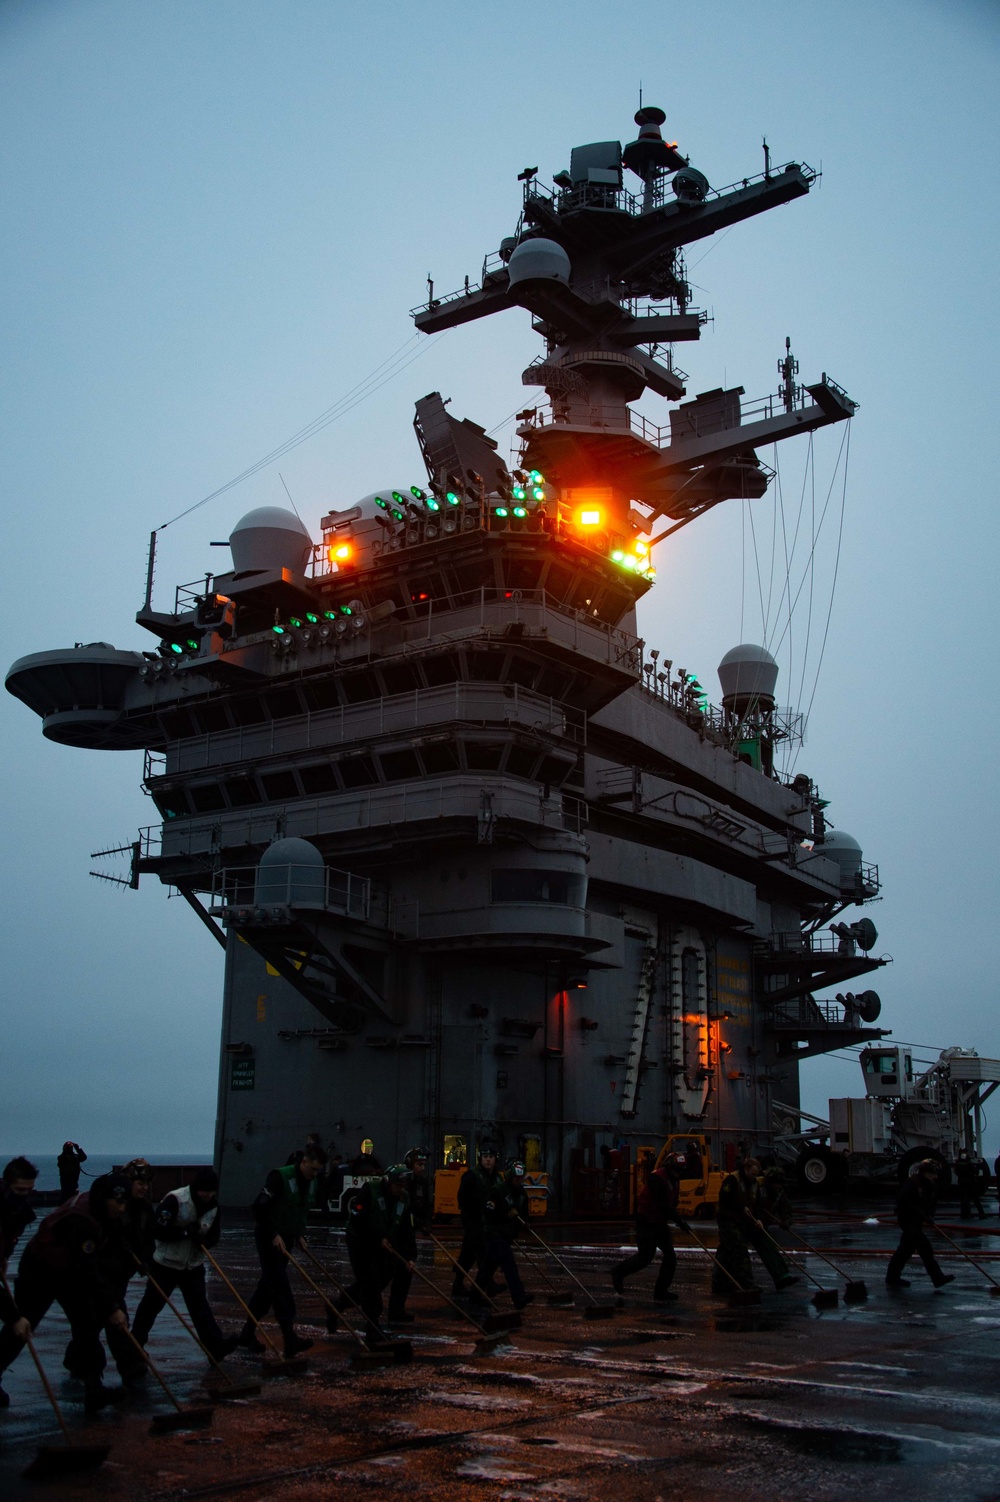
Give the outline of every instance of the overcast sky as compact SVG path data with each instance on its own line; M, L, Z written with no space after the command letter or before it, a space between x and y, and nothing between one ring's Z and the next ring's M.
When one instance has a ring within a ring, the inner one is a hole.
M432 273L439 293L459 287L517 222L522 167L550 180L577 143L633 136L638 93L667 110L666 132L717 187L761 170L765 134L775 162L806 161L824 175L809 197L691 248L696 300L714 316L700 345L678 347L691 392L739 383L751 398L774 390L786 334L808 381L827 371L862 404L851 430L846 490L840 428L799 440L778 451L780 483L747 514L731 501L662 547L657 587L641 607L641 633L718 697L716 663L740 638L778 643L781 700L813 711L796 767L818 780L832 816L881 867L885 899L867 909L894 964L875 978L886 1026L929 1058L952 1043L1000 1057L993 948L997 913L997 167L1000 7L986 0L840 0L839 4L656 3L344 4L336 0L5 0L0 4L3 374L0 402L6 659L90 639L148 648L137 625L149 532L246 469L382 368L394 377L313 438L162 535L155 604L229 556L208 547L253 506L286 503L279 470L307 524L383 484L424 476L411 428L413 400L435 387L509 446L524 367L541 349L521 311L418 343L408 318ZM74 751L45 742L33 714L3 694L3 1056L0 1150L51 1151L68 1135L99 1151L193 1152L211 1150L223 954L185 906L150 879L134 894L90 879L90 851L128 841L156 812L141 790L142 755ZM804 1068L805 1104L824 1112L826 1095L862 1093L856 1062L824 1059ZM789 631L784 561L806 495L790 576L798 601ZM831 497L809 574L813 484L818 518ZM643 409L664 422L666 406L647 396Z

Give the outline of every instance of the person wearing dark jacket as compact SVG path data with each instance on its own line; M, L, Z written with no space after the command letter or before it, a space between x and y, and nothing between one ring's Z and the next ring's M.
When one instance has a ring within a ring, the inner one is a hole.
M61 1195L63 1203L78 1192L81 1168L82 1163L87 1162L87 1155L77 1143L67 1140L57 1158L57 1169L59 1174Z
M433 1216L433 1176L427 1173L428 1154L426 1149L416 1147L410 1149L406 1154L403 1161L410 1175L407 1190L411 1210L416 1230L424 1234L429 1232Z
M900 1241L888 1265L885 1281L887 1288L909 1287L909 1280L902 1278L903 1270L914 1253L919 1255L935 1287L939 1288L955 1280L953 1275L945 1274L937 1261L929 1240L924 1232L924 1224L933 1221L937 1201L940 1166L935 1159L926 1159L917 1164L916 1171L903 1185L897 1200L897 1221L901 1229Z
M513 1243L527 1221L529 1207L523 1183L525 1167L519 1160L513 1160L490 1191L485 1206L485 1229L483 1254L479 1264L479 1284L484 1292L491 1292L495 1271L502 1270L515 1310L522 1310L535 1297L524 1290L513 1251ZM477 1296L473 1289L473 1303Z
M755 1287L749 1249L753 1246L778 1291L798 1283L799 1278L792 1273L786 1260L765 1229L765 1225L782 1223L768 1207L758 1160L745 1156L734 1173L725 1176L720 1187L717 1211L719 1238L716 1264L713 1272L712 1289L715 1294L731 1294L735 1281L743 1290Z
M983 1183L983 1170L986 1166L971 1157L967 1149L961 1149L954 1165L954 1171L960 1202L960 1218L970 1219L974 1203L979 1219L987 1218L981 1200L982 1191L989 1180L988 1170Z
M17 1338L23 1341L30 1332L30 1324L18 1309L7 1280L7 1266L17 1242L24 1230L37 1218L29 1202L38 1174L38 1168L26 1158L19 1156L6 1163L0 1182L0 1274L0 1325L8 1327ZM9 1406L9 1397L0 1385L0 1409Z
M106 1324L126 1326L126 1316L114 1287L105 1274L100 1256L123 1217L131 1186L123 1176L111 1174L95 1179L89 1192L75 1196L45 1218L23 1252L13 1292L18 1311L35 1330L53 1303L58 1302L69 1320L78 1371L85 1384L85 1410L92 1413L123 1396L122 1390L105 1388L100 1379L105 1359L99 1333ZM0 1374L8 1367L22 1349L24 1340L9 1323L0 1332Z
M459 1253L452 1286L452 1297L460 1297L465 1293L464 1274L480 1263L485 1253L486 1221L486 1205L500 1178L495 1144L485 1140L480 1147L478 1166L467 1170L460 1181L458 1193L458 1203L463 1232L463 1240Z
M99 1253L102 1274L115 1290L121 1307L127 1312L127 1291L130 1280L138 1270L137 1263L146 1264L152 1258L154 1211L148 1199L153 1172L147 1161L140 1158L131 1160L120 1170L131 1186L123 1217L110 1228L107 1240ZM104 1334L122 1380L130 1384L144 1379L148 1369L121 1325L108 1323ZM64 1355L63 1366L74 1375L79 1376L76 1348L71 1338Z
M677 1295L669 1290L678 1264L670 1228L671 1221L686 1230L686 1224L678 1215L679 1179L686 1166L684 1155L672 1155L650 1172L638 1196L635 1221L637 1252L612 1268L611 1280L616 1292L621 1296L625 1278L647 1267L653 1260L658 1249L663 1253L654 1288L653 1297L657 1302L677 1299Z
M272 1307L282 1333L286 1359L311 1348L311 1343L299 1337L294 1330L296 1309L288 1275L289 1252L307 1247L305 1236L308 1212L319 1205L319 1178L326 1167L326 1154L320 1146L305 1149L299 1163L272 1170L253 1205L255 1244L261 1268L261 1279L247 1304L252 1318L246 1321L237 1342L260 1353L266 1349L257 1337L254 1320L260 1321Z
M409 1172L404 1165L392 1165L378 1184L367 1183L351 1198L346 1231L348 1251L355 1281L337 1307L343 1312L350 1300L360 1306L368 1322L366 1338L381 1339L382 1292L389 1285L388 1316L390 1323L411 1323L414 1317L405 1310L417 1251L414 1223L408 1195ZM327 1322L328 1329L335 1330L336 1325L331 1315Z
M180 1290L198 1337L216 1361L221 1360L239 1345L239 1336L223 1337L206 1298L204 1249L217 1245L221 1232L221 1220L217 1197L218 1177L212 1167L197 1169L190 1185L168 1193L156 1208L154 1220L154 1249L149 1263L147 1285L136 1312L133 1328L134 1338L145 1348L154 1322L175 1289Z

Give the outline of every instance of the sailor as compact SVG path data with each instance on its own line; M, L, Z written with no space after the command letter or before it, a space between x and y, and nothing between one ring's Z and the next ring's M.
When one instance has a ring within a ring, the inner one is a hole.
M374 1144L371 1138L366 1138L362 1141L359 1155L349 1165L347 1172L352 1176L377 1178L383 1174L382 1166L374 1152Z
M981 1196L983 1189L983 1170L986 1166L970 1156L968 1150L963 1148L959 1152L954 1167L954 1172L960 1200L960 1218L965 1219L971 1218L971 1205L975 1205L979 1219L985 1219L986 1215L982 1205ZM985 1176L988 1184L988 1169Z
M410 1205L416 1230L424 1234L429 1232L433 1214L433 1175L428 1175L427 1168L429 1157L427 1150L421 1147L413 1147L406 1153L403 1162L410 1174L409 1182L407 1187Z
M60 1182L61 1202L64 1202L78 1192L81 1168L82 1163L87 1162L87 1155L77 1143L67 1140L56 1160Z
M105 1360L99 1333L106 1324L126 1326L127 1320L116 1291L103 1272L100 1253L123 1218L131 1184L122 1175L110 1174L95 1179L89 1191L73 1197L45 1218L22 1255L14 1288L15 1305L32 1330L36 1329L53 1302L59 1303L68 1319L76 1352L76 1367L85 1384L84 1409L90 1414L125 1396L123 1390L105 1388L100 1379ZM0 1334L0 1374L9 1366L23 1347L26 1331L16 1323L6 1324Z
M197 1170L189 1185L169 1192L156 1208L154 1220L155 1245L149 1267L147 1286L137 1309L133 1325L133 1337L145 1348L154 1322L175 1289L180 1290L198 1337L216 1361L221 1360L240 1344L239 1336L224 1337L209 1306L206 1293L204 1248L214 1248L221 1236L221 1220L217 1197L218 1177L213 1168L205 1166Z
M487 1139L480 1145L478 1166L467 1169L459 1183L458 1202L463 1232L463 1240L459 1253L452 1286L452 1296L457 1298L464 1294L464 1273L470 1271L473 1266L481 1263L485 1250L485 1222L486 1204L497 1184L499 1177L496 1145ZM481 1301L481 1295L475 1295L476 1299Z
M36 1218L29 1201L38 1175L38 1168L25 1157L19 1155L5 1165L0 1182L0 1271L4 1275L0 1285L0 1325L10 1328L14 1336L23 1341L30 1332L30 1324L19 1311L6 1279L9 1259L21 1234ZM9 1406L9 1397L0 1385L0 1409Z
M702 1157L698 1142L692 1141L688 1142L686 1150L683 1156L683 1166L679 1177L686 1179L701 1179L703 1175Z
M127 1312L127 1287L139 1266L150 1262L154 1246L153 1230L154 1216L148 1197L154 1174L146 1159L138 1158L129 1161L120 1172L130 1181L131 1189L122 1219L109 1228L109 1234L98 1254L102 1275L115 1290L120 1306ZM108 1323L104 1334L122 1380L127 1384L144 1380L147 1369L124 1329L117 1324ZM80 1375L75 1344L71 1338L64 1355L63 1365L74 1376Z
M368 1322L366 1339L383 1339L380 1323L383 1309L382 1292L389 1285L388 1318L390 1323L412 1323L414 1317L405 1310L405 1303L412 1280L416 1250L415 1227L408 1194L410 1172L404 1164L390 1166L379 1184L366 1183L351 1198L346 1231L348 1251L355 1281L336 1306L343 1312L351 1301L360 1306ZM328 1330L335 1331L337 1326L331 1314L327 1321Z
M940 1165L935 1159L927 1158L918 1163L915 1171L903 1185L897 1200L897 1221L901 1229L900 1241L888 1265L886 1276L886 1288L909 1287L909 1280L902 1277L902 1273L911 1256L915 1253L919 1255L935 1287L939 1288L955 1280L953 1275L944 1273L936 1259L933 1249L923 1229L925 1223L932 1222L937 1202Z
M519 1160L512 1160L495 1183L486 1200L484 1215L485 1232L483 1254L479 1261L479 1286L487 1293L492 1291L494 1274L498 1269L502 1272L515 1309L519 1311L533 1301L534 1295L525 1291L513 1251L513 1242L527 1222L529 1207L524 1185L525 1165Z
M255 1243L261 1268L261 1278L247 1305L253 1319L248 1319L239 1335L239 1343L251 1349L263 1352L263 1344L257 1339L254 1321L260 1321L272 1307L283 1336L285 1356L290 1357L309 1349L312 1343L299 1337L294 1330L296 1308L288 1276L288 1253L293 1249L305 1249L308 1212L319 1204L318 1181L326 1166L326 1156L322 1147L314 1146L305 1150L300 1162L271 1170L253 1206Z
M622 1295L624 1278L647 1267L653 1260L658 1249L663 1253L654 1288L653 1299L657 1302L674 1301L678 1296L669 1289L678 1264L670 1229L671 1220L686 1231L687 1225L678 1215L679 1179L683 1175L686 1163L685 1154L668 1154L661 1163L647 1173L646 1180L638 1194L635 1220L637 1252L612 1268L611 1280L616 1292Z
M741 1160L736 1171L725 1176L720 1188L717 1212L719 1235L717 1262L713 1272L712 1291L717 1294L729 1294L733 1286L723 1269L744 1289L755 1287L749 1248L753 1247L778 1290L795 1285L800 1280L791 1271L784 1257L765 1230L764 1222L769 1213L765 1207L758 1159L747 1156Z
M786 1229L790 1227L792 1218L792 1206L788 1195L785 1174L779 1165L772 1165L765 1170L762 1177L760 1201L761 1219L765 1229L775 1225Z

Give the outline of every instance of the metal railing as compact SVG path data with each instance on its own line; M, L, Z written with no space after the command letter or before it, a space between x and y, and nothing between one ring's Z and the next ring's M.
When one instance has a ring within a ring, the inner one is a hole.
M582 747L586 740L586 717L583 712L515 685L494 685L457 682L452 685L422 689L219 732L169 743L165 770L173 775L218 767L230 768L249 758L305 751L444 725L482 726L514 724Z
M287 835L312 840L335 834L451 820L478 821L481 842L488 842L499 820L578 834L586 821L586 807L581 801L553 792L547 799L534 786L502 779L487 786L474 774L457 774L420 782L302 798L281 807L224 810L212 815L185 816L139 830L140 859L153 861L177 858L195 860L202 868L205 882L224 849L265 848L273 839Z
M292 909L325 910L367 921L370 912L371 880L335 868L290 864L258 867L226 867L211 874L209 912L225 917L236 910L243 910L249 915L256 909Z
M768 1015L768 1026L819 1029L833 1028L852 1031L858 1025L856 1015L849 1019L840 1005L833 1001L802 998L778 1003ZM766 1005L766 994L761 997L761 1002Z

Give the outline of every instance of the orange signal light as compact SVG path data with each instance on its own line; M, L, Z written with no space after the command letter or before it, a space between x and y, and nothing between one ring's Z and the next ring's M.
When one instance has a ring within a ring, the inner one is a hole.
M581 509L578 514L578 522L581 527L598 527L601 525L602 515L601 511L597 509Z
M342 562L347 561L351 558L353 550L349 543L343 543L329 549L329 557L331 562Z

